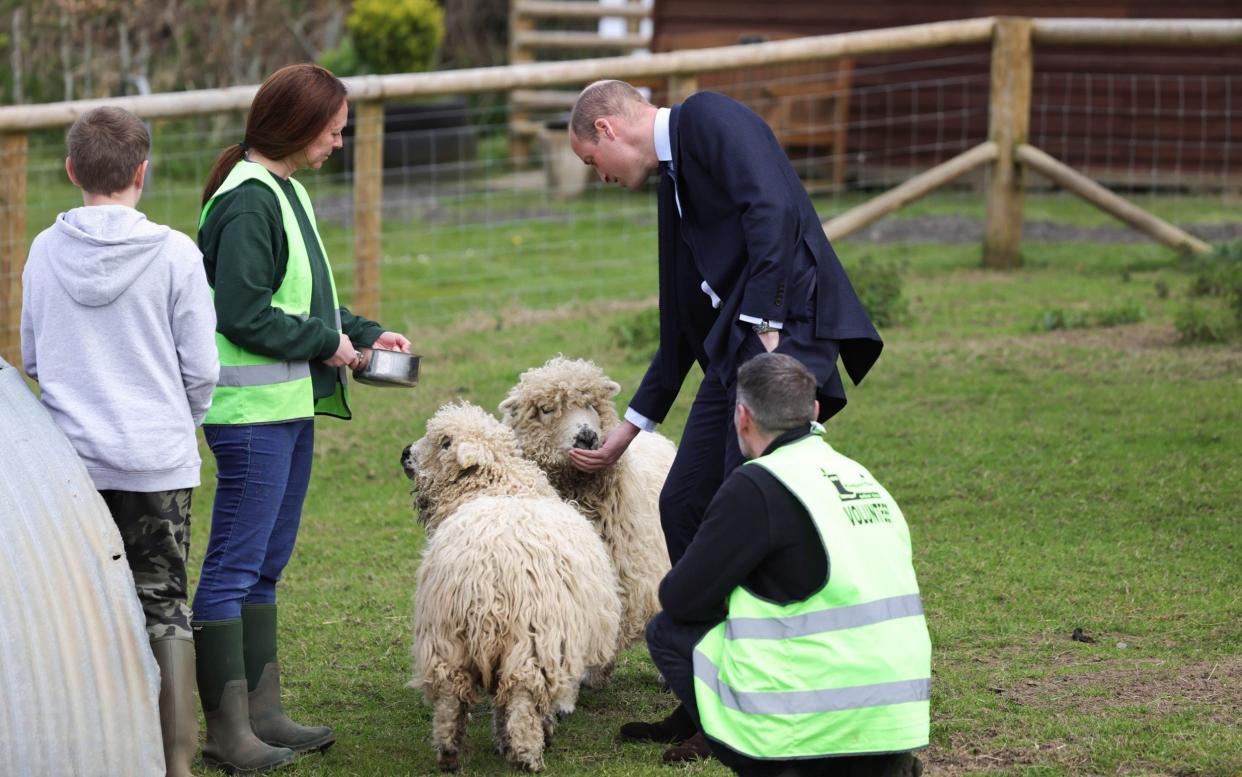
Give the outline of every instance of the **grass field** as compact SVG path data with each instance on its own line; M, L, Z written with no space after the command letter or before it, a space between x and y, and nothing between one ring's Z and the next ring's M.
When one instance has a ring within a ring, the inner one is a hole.
M1239 775L1242 763L1242 347L1180 347L1171 320L1190 282L1164 250L1146 245L1027 244L1025 270L1003 273L980 270L977 246L841 244L841 255L903 259L910 319L885 333L885 355L829 429L837 448L865 463L890 488L909 518L934 647L933 744L924 757L932 774L1098 774ZM481 265L470 293L497 303L474 317L433 322L418 311L419 289L400 265L385 268L386 286L413 288L413 300L385 294L386 318L408 326L424 361L424 382L412 392L356 387L354 421L319 423L315 470L298 547L282 585L282 658L291 709L302 718L335 726L340 742L324 757L305 757L286 773L301 775L412 775L434 773L427 705L409 688L410 604L423 534L414 519L397 457L440 403L461 397L493 410L519 372L558 353L594 359L623 384L622 407L646 365L618 344L616 330L654 295L654 243L646 231L615 256L618 278L600 278L600 292L577 293L573 300L504 298ZM578 711L563 723L546 762L548 775L663 775L658 746L616 745L613 733L625 720L661 716L673 707L642 648L628 652L611 689L583 693ZM1143 309L1143 321L1124 326L1048 332L1035 325L1049 309L1104 310L1122 303ZM500 774L506 769L489 745L489 708L475 710L464 774ZM206 545L214 470L207 454L203 488L195 495L194 566ZM663 431L676 439L694 386L688 386ZM1091 223L1093 218L1058 201L1049 217ZM686 768L686 774L725 774L710 762ZM1095 643L1071 641L1073 629L1082 627Z
M977 245L844 243L836 247L848 264L863 256L904 262L909 321L885 331L885 355L828 429L837 448L867 465L895 495L909 520L934 649L932 747L923 757L932 774L1237 776L1242 767L1242 345L1179 346L1172 319L1191 282L1168 252L1148 244L1026 243L1024 270L1003 273L981 270ZM554 205L564 221L447 220L452 228L396 219L386 223L383 321L408 331L424 359L423 383L414 392L355 387L355 421L319 423L315 470L298 547L281 585L282 660L289 706L297 718L334 725L340 741L325 757L305 757L285 773L292 775L415 775L435 773L427 705L408 688L411 599L423 532L414 519L398 457L439 404L462 397L493 410L520 371L559 353L594 359L622 384L621 407L642 376L646 361L620 344L616 331L655 298L654 205L610 192L578 205ZM627 653L611 689L585 693L548 754L548 775L667 775L658 746L617 745L613 733L626 720L661 716L673 707L642 648ZM1141 321L1120 326L1050 331L1038 324L1053 310L1100 314L1119 307L1142 310ZM1221 199L1173 198L1146 203L1175 222L1232 220L1236 209ZM464 775L505 773L489 742L489 709L483 704L472 721ZM1029 217L1080 225L1107 224L1107 219L1061 196L1028 198ZM204 486L197 492L191 568L197 572L208 533L215 467L204 447ZM978 196L954 193L915 204L904 216L982 215ZM338 266L338 284L349 298L348 231L327 224L324 235ZM192 216L157 199L150 216L192 232ZM32 232L73 203L48 196L29 216ZM662 431L677 439L693 392L689 384ZM456 203L464 211L520 207L500 196ZM707 762L680 773L722 776L724 768ZM1073 629L1082 627L1095 643L1071 641Z

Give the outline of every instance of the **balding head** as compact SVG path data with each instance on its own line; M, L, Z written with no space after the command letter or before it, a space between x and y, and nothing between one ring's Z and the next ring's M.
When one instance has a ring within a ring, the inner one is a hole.
M572 110L570 122L570 129L577 138L593 143L599 142L599 131L595 124L598 119L611 116L631 117L638 106L649 104L631 84L618 80L599 80L585 87L578 97Z

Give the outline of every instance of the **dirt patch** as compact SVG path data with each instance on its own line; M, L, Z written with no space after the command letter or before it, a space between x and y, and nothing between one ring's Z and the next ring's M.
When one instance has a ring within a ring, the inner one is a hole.
M998 667L1011 666L1017 653L1029 658L1033 651L1044 657L1039 663L1050 670L1044 677L1010 679L987 689L1019 708L1067 712L1076 715L1125 716L1155 720L1193 709L1199 720L1227 727L1242 726L1242 654L1187 665L1154 657L1119 658L1096 655L1090 647L1068 641L1068 633L1064 641L1041 637L1033 638L1030 644L973 652L967 662ZM1090 772L1088 743L1063 739L1014 745L1014 732L989 728L952 731L945 746L933 747L922 756L930 775L962 775L1030 765L1057 766L1073 774ZM1093 635L1099 642L1140 644L1135 636L1112 633ZM988 746L1003 735L1011 744ZM1163 767L1153 767L1153 773L1163 773Z
M949 748L933 748L920 756L925 765L927 774L936 777L944 775L951 777L1018 766L1041 764L1059 764L1073 773L1081 771L1072 767L1085 761L1065 742L1050 742L1026 747L1004 747L989 751L977 746L953 746Z
M1137 370L1152 378L1207 379L1242 375L1242 347L1231 345L1185 346L1180 344L1174 327L1143 323L1113 327L1040 332L1018 335L974 336L970 339L947 342L924 340L896 343L892 347L912 355L920 354L927 358L955 361L965 360L992 359L1009 367L1034 374L1053 370L1072 375L1095 375L1120 369Z
M1144 708L1151 717L1165 717L1191 705L1207 707L1206 719L1227 726L1242 726L1242 656L1229 656L1216 660L1181 666L1167 666L1165 662L1153 659L1140 661L1110 662L1099 667L1077 671L1063 671L1038 679L1025 679L990 689L1015 704L1042 709L1071 709L1077 713L1107 712L1121 708Z
M1038 334L1038 338L1058 345L1082 345L1108 348L1130 353L1176 347L1179 343L1179 337L1174 328L1143 324L1082 329L1060 330ZM1227 353L1229 349L1217 349Z
M499 331L505 329L535 325L547 322L581 318L585 316L599 317L617 313L638 311L658 306L658 300L654 298L633 300L606 300L582 304L569 305L548 309L530 309L517 306L503 308L484 318L476 313L454 324L454 331L461 332Z

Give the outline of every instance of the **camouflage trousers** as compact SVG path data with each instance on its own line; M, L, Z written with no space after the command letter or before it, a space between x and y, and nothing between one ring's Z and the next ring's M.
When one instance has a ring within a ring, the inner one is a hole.
M100 491L120 532L138 596L146 619L146 628L150 639L174 637L193 639L190 623L190 609L188 603L187 559L189 554L192 488L155 492L136 492L117 490Z

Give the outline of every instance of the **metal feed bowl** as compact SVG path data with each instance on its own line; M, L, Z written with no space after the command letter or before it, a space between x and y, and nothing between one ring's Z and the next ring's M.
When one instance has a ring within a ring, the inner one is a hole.
M415 387L418 383L421 356L383 349L372 349L370 361L365 370L353 370L353 376L359 383L383 387Z

